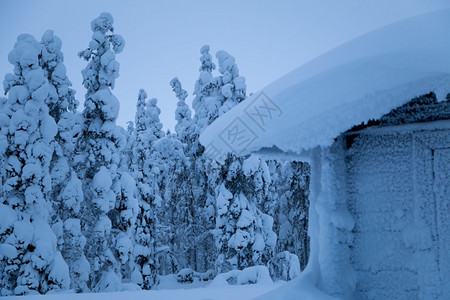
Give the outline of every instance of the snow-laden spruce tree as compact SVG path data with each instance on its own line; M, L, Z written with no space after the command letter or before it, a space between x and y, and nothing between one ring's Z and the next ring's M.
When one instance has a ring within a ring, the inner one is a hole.
M41 39L42 51L41 51L39 63L44 72L45 76L49 82L50 90L49 97L47 101L47 105L50 110L50 114L54 119L58 126L58 132L55 138L57 142L56 157L60 158L64 157L69 165L72 166L73 153L76 141L81 131L83 119L81 115L76 110L79 103L75 98L75 91L70 87L72 84L66 74L66 69L64 63L64 57L61 50L62 44L61 40L55 35L52 30L48 30L43 35ZM53 187L53 190L60 190L57 188Z
M309 202L308 204L309 186L309 175L310 173L308 164L294 161L281 164L273 159L267 162L270 174L270 183L264 199L260 203L260 209L267 214L273 216L274 220L273 230L277 235L276 254L267 264L273 279L290 280L299 275L300 269L304 269L307 263L309 255L309 241L307 233Z
M9 54L8 59L14 66L14 73L6 75L3 84L9 99L2 106L0 117L2 127L0 140L3 144L1 152L5 159L5 169L2 188L3 192L0 208L3 218L0 236L1 277L0 286L2 295L19 295L69 289L70 281L68 267L57 248L56 238L49 225L50 219L53 214L50 198L51 185L50 164L53 154L57 129L55 121L49 114L49 109L46 104L51 96L51 88L39 63L42 47L31 35L22 34L18 38L13 50Z
M50 91L47 103L50 111L50 115L54 118L56 122L59 122L61 114L68 111L75 111L79 103L75 98L75 91L69 87L72 85L66 74L66 69L64 63L64 57L61 50L62 44L60 38L55 35L52 30L48 30L43 35L41 39L42 51L40 57L40 65L44 71L44 73L50 84Z
M183 145L177 138L176 134L173 134L168 131L165 136L153 143L152 152L150 158L153 164L152 168L157 176L159 189L162 193L162 199L161 204L158 209L158 221L156 230L157 258L158 274L164 275L175 273L179 270L178 258L176 254L180 250L177 243L177 231L178 225L183 224L185 216L180 215L181 211L185 212L185 202L181 199L177 199L174 193L177 189L177 179L183 172L187 163L187 159L183 150Z
M200 59L201 63L199 79L195 83L194 93L195 97L192 104L195 111L194 119L197 127L197 131L200 133L219 116L226 112L246 98L246 89L245 78L239 75L239 70L235 62L235 58L225 51L219 51L215 54L219 64L219 71L222 76L212 77L212 70L216 69L209 52L209 46L202 46L200 51L202 55Z
M157 104L157 99L155 98L151 98L147 103L145 113L147 119L148 117L148 121L150 125L148 128L147 132L148 136L147 137L149 142L152 143L161 138L165 136L165 134L163 130L162 129L163 125L160 120L160 117L161 111Z
M268 176L259 174L266 172L264 165L259 158L250 157L245 160L242 158L234 158L226 171L226 176L222 183L217 187L217 191L216 206L217 210L216 225L216 244L219 251L219 255L216 264L217 272L224 272L231 269L241 269L256 265L264 264L271 258L276 242L276 235L272 230L273 222L273 218L268 215L264 214L258 209L254 192L256 190L263 190L264 181L260 181L259 178Z
M115 84L115 80L119 75L119 64L115 59L115 54L122 51L125 43L120 35L114 34L113 19L109 13L103 13L91 22L92 38L87 49L80 52L79 56L89 62L82 72L83 78L83 84L87 90L85 98L83 115L84 121L81 137L77 141L75 162L80 178L83 178L83 192L84 196L82 229L87 240L85 253L91 267L89 286L95 291L114 291L120 288L121 275L119 270L130 269L126 265L131 263L130 257L132 240L131 233L137 211L134 194L135 190L134 182L127 173L118 170L121 158L121 152L126 145L126 138L121 129L115 124L119 111L119 102L111 91Z
M133 153L135 145L135 138L136 140L134 122L132 121L128 121L127 123L127 127L125 135L126 137L126 145L122 152L121 160L120 165L120 170L123 171L128 171L133 172L132 164L133 158Z
M135 237L136 243L134 250L133 256L135 264L132 276L132 281L140 286L144 289L150 289L157 283L155 259L155 252L156 210L161 201L158 183L151 157L153 143L157 141L162 135L161 129L162 125L159 119L160 112L155 99L147 103L147 95L144 89L140 89L138 96L135 119L136 126L134 136L133 159L132 170L137 183L139 207L137 218Z
M177 122L175 126L175 130L178 138L182 143L186 144L186 153L191 153L191 150L193 142L193 135L195 131L194 125L193 121L191 117L191 111L185 100L189 94L182 87L179 79L176 77L171 80L170 84L172 88L175 93L178 100L177 105L175 112L175 118Z
M55 212L52 218L52 229L57 234L58 248L62 252L62 256L69 265L71 281L71 288L77 291L87 291L86 283L89 272L89 265L84 255L85 239L81 232L80 221L80 207L83 197L82 184L73 169L72 162L72 156L77 136L81 130L80 122L81 116L76 110L78 102L75 98L75 91L70 88L71 84L66 74L66 70L63 60L63 55L61 51L62 41L49 29L41 38L42 49L39 62L49 83L49 96L47 100L47 105L50 110L50 114L58 124L58 132L55 138L55 150L50 165L50 170L52 185L51 199Z
M207 45L203 45L200 50L201 55L200 59L201 63L199 79L195 82L194 92L195 98L193 99L192 106L195 111L194 120L198 133L200 133L214 120L217 115L217 110L221 103L219 98L220 94L220 83L218 82L218 78L213 78L212 72L216 66L212 61L212 57L209 53L210 47Z
M185 154L189 163L184 165L181 174L177 176L175 190L171 192L173 197L177 198L180 205L178 208L180 211L184 209L186 213L182 214L177 226L178 255L177 255L180 268L188 268L200 272L204 272L215 269L213 264L216 254L214 244L214 236L210 231L214 226L214 208L210 206L206 203L207 199L211 199L206 197L206 192L207 175L205 167L205 158L201 156L203 149L198 140L198 134L195 124L196 121L191 118L191 111L185 101L188 93L182 88L178 78L174 78L170 83L173 90L179 100L177 106L175 113L175 119L178 121L175 127L178 139L184 144ZM200 70L204 70L207 78L214 66L208 53L208 47L202 48L202 66Z
M219 71L221 74L220 80L221 84L221 89L220 91L223 98L221 105L218 111L219 116L225 113L246 98L246 89L245 78L239 75L239 70L235 62L235 58L225 51L218 51L216 54L216 58L218 59L219 67Z
M309 165L301 162L292 161L285 164L281 170L281 177L284 181L278 183L281 188L280 193L276 202L278 207L277 214L274 214L279 232L279 239L277 242L277 251L288 251L298 256L300 262L300 266L302 270L306 267L309 255L309 238L307 234L308 224L308 220L309 202L308 198L309 194L309 176L310 172Z

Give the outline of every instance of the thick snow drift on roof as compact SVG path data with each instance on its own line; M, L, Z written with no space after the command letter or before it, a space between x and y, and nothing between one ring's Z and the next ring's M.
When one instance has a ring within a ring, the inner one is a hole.
M202 133L200 140L212 157L221 152L234 152L242 154L268 147L276 146L284 151L299 152L303 149L309 149L319 145L323 146L330 145L335 137L357 124L378 118L415 97L434 91L441 101L450 90L450 39L447 34L450 30L450 10L444 10L411 18L383 27L344 44L326 53L298 68L251 96L214 122Z

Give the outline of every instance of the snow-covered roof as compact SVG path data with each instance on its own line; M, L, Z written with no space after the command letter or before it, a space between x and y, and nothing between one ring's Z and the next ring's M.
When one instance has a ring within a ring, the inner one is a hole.
M324 146L330 145L336 137L358 123L378 118L415 97L434 91L440 100L444 99L450 88L450 10L443 10L407 19L378 29L344 44L314 59L282 77L253 95L213 122L200 136L200 141L213 155L217 152L234 152L242 154L273 146L287 152L299 152L319 145Z

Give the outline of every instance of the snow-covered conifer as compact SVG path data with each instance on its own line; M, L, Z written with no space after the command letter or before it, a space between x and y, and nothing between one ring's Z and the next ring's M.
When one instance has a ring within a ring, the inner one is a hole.
M134 221L133 217L128 214L134 212L127 203L124 207L123 203L133 202L130 192L130 181L122 182L124 174L118 171L120 163L122 150L126 145L126 137L121 129L115 123L119 110L119 102L111 91L119 74L119 64L115 59L115 54L122 51L125 43L120 35L114 34L113 19L109 13L103 13L91 22L92 38L87 49L80 52L79 56L88 61L88 66L82 71L83 79L83 84L87 90L85 99L83 115L84 121L81 137L77 141L75 162L79 175L83 179L84 197L82 230L86 237L86 256L91 266L90 286L94 291L109 290L118 290L117 278L120 278L118 260L123 261L119 254L123 249L118 241L122 238L124 231L123 225ZM121 209L125 209L127 217L123 220Z
M211 123L213 116L211 116L217 108L217 100L214 94L217 94L216 81L212 76L212 72L216 66L212 61L212 57L209 53L210 47L207 45L203 45L200 50L201 55L200 59L201 63L199 79L196 81L194 89L194 95L197 96L193 99L192 106L195 111L194 121L197 127L197 131L200 133L205 127Z
M218 51L216 54L219 64L219 71L221 74L221 84L222 82L221 93L224 98L223 102L218 112L219 116L225 113L246 98L246 89L245 78L239 75L239 70L235 62L235 58L225 51Z
M70 284L68 267L57 250L56 238L48 223L52 214L52 207L49 200L51 188L50 163L53 155L57 127L55 121L49 114L49 110L46 104L49 100L51 88L39 63L39 56L43 47L31 35L22 34L18 38L13 50L9 54L8 59L14 66L14 74L6 74L4 82L4 87L9 99L3 105L1 117L3 125L7 125L7 130L2 130L0 139L7 147L2 151L5 156L5 171L2 178L3 200L2 208L8 217L5 227L0 236L1 247L0 251L2 275L1 288L1 295L40 293L45 293L51 290L66 290Z
M62 43L60 39L54 34L52 30L48 30L44 34L41 39L42 50L40 58L40 65L44 71L46 77L50 84L50 91L47 103L50 110L50 114L55 120L58 123L63 112L70 111L74 112L78 106L79 102L75 98L75 91L69 87L73 84L69 80L66 74L66 69L63 62L64 58L61 51Z
M185 100L188 94L182 87L179 79L175 77L171 80L170 84L178 99L177 106L175 113L175 118L177 122L175 129L179 140L183 143L187 144L188 148L188 154L192 143L192 136L194 132L193 123L191 117L191 111Z
M183 150L183 145L177 138L176 134L172 134L169 130L164 137L156 141L153 145L153 150L151 154L151 160L153 163L153 169L157 173L159 188L163 193L162 198L162 202L158 210L157 238L156 243L159 250L156 255L159 266L159 274L163 275L178 272L179 268L178 258L176 254L179 250L176 240L176 230L179 224L183 224L184 218L189 216L181 216L180 212L185 210L185 204L184 199L177 198L177 178L182 175L187 163L187 160Z
M216 220L216 244L219 250L219 254L216 267L218 272L223 272L233 268L243 269L243 268L255 265L264 264L270 259L274 249L276 241L276 235L272 230L273 222L273 218L268 215L264 214L258 209L255 196L250 191L255 190L260 183L256 175L261 165L260 159L251 157L246 160L239 158L232 158L231 155L228 159L232 161L228 166L225 179L218 188L216 202L217 215Z
M120 169L123 171L128 171L133 172L132 161L133 163L133 153L135 145L135 141L136 137L135 132L134 122L130 121L127 122L127 127L125 135L126 135L126 145L124 149L123 150L121 158Z
M276 204L278 207L274 216L276 220L276 227L279 232L279 239L277 242L277 251L288 251L298 256L301 269L305 268L308 261L309 253L309 238L307 234L308 224L308 219L309 203L308 199L309 191L309 176L310 172L309 165L301 162L292 161L285 164L281 170L281 177L282 181L278 182L280 189L279 194L276 200Z
M222 76L212 77L212 71L215 67L211 60L211 56L209 53L209 46L203 46L200 51L202 55L200 59L201 63L199 79L195 83L194 93L195 97L192 104L195 111L194 121L197 127L197 131L201 133L205 127L212 123L216 118L226 112L246 98L246 89L245 78L239 75L239 70L235 62L235 58L225 51L218 51L216 54L219 64L219 71Z
M145 289L150 289L157 283L155 257L156 210L157 205L161 202L161 199L157 177L159 174L155 173L154 163L151 157L153 143L155 143L163 134L161 130L162 125L159 119L160 111L156 104L156 99L152 99L147 103L147 94L142 88L138 95L135 120L136 125L132 167L134 176L136 180L138 189L138 210L135 237L136 243L133 254L135 265L131 278L133 282Z
M148 140L151 144L152 143L161 138L165 136L165 134L163 130L162 129L163 125L160 121L160 115L161 111L159 107L157 105L157 99L155 98L151 98L147 103L145 113L146 117L148 120L149 126L147 130L148 130Z
M79 253L75 256L73 251L66 251L74 245L84 247L84 243L79 242L82 236L80 231L75 232L73 225L69 234L65 231L65 221L69 219L75 220L80 217L80 205L83 199L82 184L73 170L72 157L75 143L81 128L81 116L76 110L78 102L75 98L75 91L69 87L72 85L67 77L61 49L62 42L51 30L47 30L41 38L42 49L39 62L49 83L50 90L48 99L46 103L50 110L50 114L58 124L58 132L55 138L55 151L50 165L52 182L52 203L55 210L52 220L52 227L58 237L58 247L62 252L62 256L69 264L70 275L73 289L80 291L86 291L85 285L82 281L85 275L80 276L77 269L80 264L86 265L86 259L83 253L83 248L78 249ZM89 270L85 269L83 273Z

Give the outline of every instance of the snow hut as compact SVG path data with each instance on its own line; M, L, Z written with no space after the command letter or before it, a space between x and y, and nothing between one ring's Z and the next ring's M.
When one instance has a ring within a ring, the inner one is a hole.
M200 140L211 157L220 160L222 154L231 151L239 154L256 153L272 158L302 160L311 163L310 221L311 255L302 279L309 278L317 288L329 295L347 299L447 299L450 295L450 102L447 97L450 90L450 9L415 17L381 28L342 45L291 72L250 97L211 124L201 135ZM277 296L289 295L280 291Z

